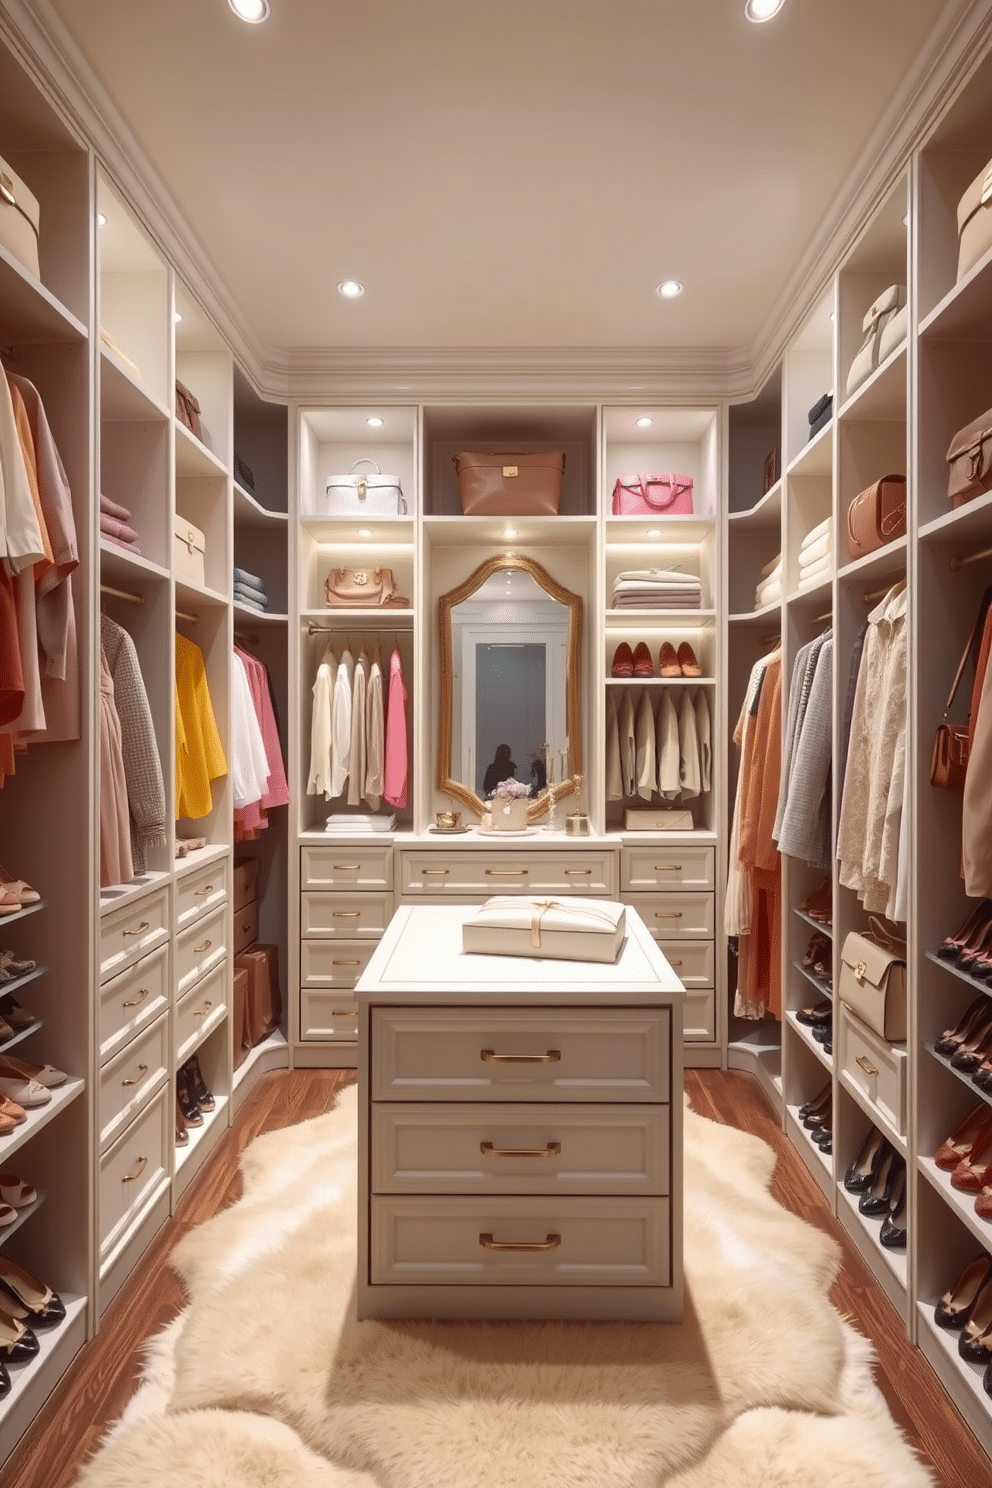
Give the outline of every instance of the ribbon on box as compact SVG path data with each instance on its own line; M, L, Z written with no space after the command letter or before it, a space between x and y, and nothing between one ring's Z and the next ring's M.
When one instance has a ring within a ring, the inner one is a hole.
M542 901L513 896L493 896L481 908L499 911L509 911L518 916L524 906L531 911L531 943L536 950L542 947L541 932L543 918L548 911L559 910L568 916L574 918L576 926L590 928L590 922L602 928L605 933L612 933L616 928L616 920L606 911L599 909L586 900L566 901L551 899Z

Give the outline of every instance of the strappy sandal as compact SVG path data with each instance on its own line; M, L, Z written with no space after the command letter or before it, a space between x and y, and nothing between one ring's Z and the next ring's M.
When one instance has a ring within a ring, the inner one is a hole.
M0 1172L0 1200L6 1205L15 1209L27 1207L37 1201L37 1191L29 1184L20 1179L18 1175L12 1172Z

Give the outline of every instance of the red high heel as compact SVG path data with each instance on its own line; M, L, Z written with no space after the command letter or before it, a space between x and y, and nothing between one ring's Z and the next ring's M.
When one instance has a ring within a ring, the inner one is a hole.
M963 1160L968 1158L987 1128L992 1130L992 1111L986 1103L982 1102L968 1114L955 1131L939 1145L934 1155L934 1161L939 1168L948 1171L955 1169Z

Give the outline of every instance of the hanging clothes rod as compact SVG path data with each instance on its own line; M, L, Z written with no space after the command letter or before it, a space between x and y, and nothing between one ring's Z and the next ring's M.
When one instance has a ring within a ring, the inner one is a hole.
M949 567L954 572L958 572L963 568L981 560L992 557L992 547L987 547L970 554L951 556Z
M189 623L196 624L199 620L199 616L177 609L175 613L177 619L181 619Z
M123 590L110 585L101 583L100 588L100 592L115 597L136 605L144 605L146 602L145 596L128 591Z
M260 637L254 633L242 632L235 628L234 633L234 639L246 644L255 645L260 644Z
M864 592L863 599L864 603L872 603L888 594L893 586L889 586Z
M809 618L809 624L821 624L833 620L832 610L827 612L819 615L811 615Z

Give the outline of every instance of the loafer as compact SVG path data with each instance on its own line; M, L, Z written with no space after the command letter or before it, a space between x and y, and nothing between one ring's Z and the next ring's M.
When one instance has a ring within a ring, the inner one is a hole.
M667 641L662 643L659 652L659 675L664 678L678 677L682 675L682 671L674 645Z
M697 678L702 676L702 672L692 647L688 642L684 641L678 646L677 657L682 676Z
M633 675L639 677L654 677L654 670L650 652L646 643L642 641L637 643L633 653Z
M9 1100L26 1109L35 1108L49 1103L52 1099L51 1092L36 1081L26 1078L18 1072L8 1072L0 1064L0 1091Z
M611 676L616 677L632 677L634 668L633 655L629 643L623 641L616 647L611 666Z
M0 1093L0 1134L7 1134L27 1120L27 1113L21 1105Z
M26 1080L33 1081L47 1089L57 1088L65 1083L68 1078L67 1074L48 1064L37 1064L7 1055L0 1060L0 1074L4 1074L8 1070L19 1072Z

